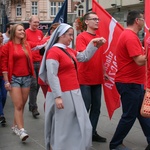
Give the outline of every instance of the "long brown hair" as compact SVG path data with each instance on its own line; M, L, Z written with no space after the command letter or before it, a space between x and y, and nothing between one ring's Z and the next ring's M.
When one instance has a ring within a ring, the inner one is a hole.
M12 41L15 46L15 42L16 30L18 26L22 26L24 28L23 24L14 24L12 27L10 34L10 41ZM27 46L29 49L29 46L27 42L26 41L26 33L24 37L24 38L21 39L20 44L21 44L24 51L27 57L28 56L29 56L27 49ZM15 47L15 49L16 49L16 48Z
M3 44L3 38L0 42L0 46L4 45ZM0 32L0 37L4 38L3 37L2 32Z

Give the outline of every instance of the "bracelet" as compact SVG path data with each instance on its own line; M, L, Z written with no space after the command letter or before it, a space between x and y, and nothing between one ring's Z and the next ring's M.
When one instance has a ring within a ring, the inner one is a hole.
M4 84L7 85L5 84L10 84L9 81L5 81Z

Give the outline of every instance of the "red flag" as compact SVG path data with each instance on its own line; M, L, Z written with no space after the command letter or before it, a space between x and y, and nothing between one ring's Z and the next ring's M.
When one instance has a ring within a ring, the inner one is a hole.
M103 87L104 91L104 95L107 108L110 120L115 110L120 107L120 97L117 91L115 84L115 76L117 69L116 57L115 52L116 45L118 38L123 30L123 27L106 11L94 0L92 0L92 2L93 12L97 12L96 13L100 19L99 28L97 32L98 32L98 34L106 39L107 39L107 43L102 46L103 50L103 61L106 72L108 74L109 78L109 80L108 81L104 80Z
M150 0L145 0L145 32L144 45L146 50L146 44L147 46L146 42L148 38L149 36L150 38L150 15L149 11L150 5Z

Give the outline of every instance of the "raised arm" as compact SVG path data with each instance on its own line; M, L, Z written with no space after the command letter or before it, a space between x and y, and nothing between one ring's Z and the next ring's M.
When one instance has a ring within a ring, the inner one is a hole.
M77 60L80 62L84 62L90 60L91 58L94 54L106 41L106 39L102 37L98 38L95 38L91 40L84 51L80 52L77 53Z

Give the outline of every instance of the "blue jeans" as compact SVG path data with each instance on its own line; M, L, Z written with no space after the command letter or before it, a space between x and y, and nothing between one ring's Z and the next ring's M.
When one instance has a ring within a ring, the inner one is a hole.
M93 135L96 131L96 129L99 118L100 113L101 101L101 85L80 85L80 87L82 95L85 105L86 108L89 113L89 117L93 128Z
M5 105L6 102L7 92L4 85L4 81L1 75L0 78L0 116L4 116L3 109Z
M123 83L117 82L116 85L118 91L121 97L122 107L123 114L122 115L115 132L113 137L110 143L110 149L116 148L118 145L122 144L124 139L127 135L132 127L137 117L137 119L138 119L143 131L143 132L147 139L147 142L150 143L150 120L149 118L145 118L140 115L140 110L142 103L144 95L144 90L143 85L139 84L129 83Z
M40 87L38 83L38 75L40 66L40 62L34 62L34 69L35 77L32 77L30 89L29 98L29 107L32 109L37 108L37 98L38 92Z

